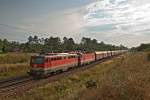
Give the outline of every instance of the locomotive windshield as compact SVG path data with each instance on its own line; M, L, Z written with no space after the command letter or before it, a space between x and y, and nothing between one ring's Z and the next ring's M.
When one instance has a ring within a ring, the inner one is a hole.
M33 64L40 64L44 63L44 57L32 57L31 62Z

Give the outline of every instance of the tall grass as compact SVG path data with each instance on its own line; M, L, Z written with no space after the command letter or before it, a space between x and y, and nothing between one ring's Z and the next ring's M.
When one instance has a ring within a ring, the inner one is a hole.
M30 54L20 53L22 54L18 53L20 54L10 53L8 54L0 54L0 64L10 64L23 63L28 62L30 59Z
M8 78L9 77L18 76L26 74L29 69L29 64L25 63L20 63L22 64L5 64L1 65L0 63L0 79Z
M32 54L21 53L15 54L17 53L10 53L6 54L0 54L0 79L6 78L14 76L18 76L22 74L26 74L26 73L29 69L29 63L31 55Z

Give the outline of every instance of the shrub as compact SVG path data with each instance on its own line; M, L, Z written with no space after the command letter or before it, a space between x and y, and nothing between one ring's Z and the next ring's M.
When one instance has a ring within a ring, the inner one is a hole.
M97 87L96 80L89 80L84 84L86 84L86 88L95 87Z
M147 56L147 60L150 61L150 53L148 53Z

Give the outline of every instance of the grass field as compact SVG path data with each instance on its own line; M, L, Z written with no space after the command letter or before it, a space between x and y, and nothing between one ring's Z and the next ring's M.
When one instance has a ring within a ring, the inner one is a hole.
M15 53L9 53L5 54L0 54L0 64L11 64L24 63L28 62L30 59L31 54L23 53L17 53L19 54Z
M14 76L18 76L26 73L29 67L29 63L31 54L21 53L17 54L13 53L9 53L7 54L0 54L0 79L6 78Z
M148 61L146 53L129 53L125 55L115 58L114 59L100 64L94 67L87 70L78 72L71 75L55 82L50 83L44 86L35 88L29 91L22 96L13 98L13 99L22 100L150 100L150 61Z

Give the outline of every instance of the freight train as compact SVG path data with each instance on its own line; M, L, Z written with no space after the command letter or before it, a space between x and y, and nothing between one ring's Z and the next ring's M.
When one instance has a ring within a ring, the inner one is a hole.
M126 50L119 50L115 51L97 51L93 53L80 53L82 52L75 53L52 53L36 55L31 57L30 64L30 68L29 75L34 76L40 77L47 76L48 76L54 73L66 71L71 68L78 67L90 64L90 63L104 59L114 56L116 56L124 53L128 51Z

